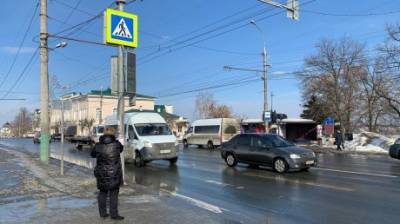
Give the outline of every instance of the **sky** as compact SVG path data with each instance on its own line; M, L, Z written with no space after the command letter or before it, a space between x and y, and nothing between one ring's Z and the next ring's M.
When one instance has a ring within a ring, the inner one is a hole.
M224 66L255 69L262 69L262 56L263 38L266 42L269 68L268 95L273 94L273 109L294 118L299 116L302 110L302 98L301 85L292 73L301 70L304 58L315 53L315 45L323 38L337 39L346 36L366 44L368 56L373 57L376 46L385 40L385 24L400 22L400 0L369 0L359 1L337 0L300 0L300 20L296 21L286 18L286 12L255 0L139 0L128 4L124 10L139 15L139 47L134 50L137 55L137 87L138 93L157 97L157 104L173 105L177 114L193 119L196 95L200 92L212 93L217 102L231 107L235 115L251 118L261 118L263 103L263 84L260 73L241 71L227 71ZM39 26L39 12L35 11L38 0L7 0L2 2L0 46L0 98L24 98L24 101L1 101L0 124L12 120L20 107L24 106L31 110L40 107L40 79L39 58L37 53ZM49 47L53 48L62 41L67 41L67 47L51 50L49 54L49 72L51 83L59 83L53 92L54 97L73 91L85 93L97 89L110 87L110 57L118 53L115 47L59 39L52 37L49 41ZM108 7L115 7L112 0L48 0L48 27L50 34L54 34L94 17L102 12ZM60 34L67 37L99 43L103 42L103 17L101 16L73 30ZM255 21L262 33L254 26L250 24L251 19ZM32 25L28 29L32 17Z

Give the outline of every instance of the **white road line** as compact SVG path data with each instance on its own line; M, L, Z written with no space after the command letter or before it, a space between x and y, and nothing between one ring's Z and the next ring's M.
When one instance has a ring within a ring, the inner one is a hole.
M286 183L285 182L293 184L306 185L316 187L324 188L341 191L345 191L349 192L354 191L354 189L345 187L327 184L318 183L309 181L298 180L288 179L282 176L264 176L256 174L249 173L245 173L244 175L254 177L266 179L276 180L275 181Z
M340 170L333 169L320 167L315 167L312 169L317 170L333 172L336 172L345 173L361 175L372 176L379 177L394 178L398 178L399 176L390 175L384 174L368 173L362 172L356 172L352 171Z
M229 211L229 210L222 208L219 207L197 199L186 196L178 193L169 191L162 189L159 190L186 201L195 206L209 211L214 213L219 214L223 212L224 211Z

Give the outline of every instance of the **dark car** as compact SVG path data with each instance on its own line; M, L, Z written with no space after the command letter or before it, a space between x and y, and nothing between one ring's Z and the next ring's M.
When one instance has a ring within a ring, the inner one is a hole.
M312 166L316 166L316 157L313 151L295 146L294 144L277 135L269 134L240 134L231 139L230 141L223 144L221 148L221 155L229 167L234 167L238 163L244 163L254 165L268 166L273 168L277 173L283 173L289 170L307 170Z
M389 153L392 158L400 159L400 137L399 140L398 138L394 144L390 146Z

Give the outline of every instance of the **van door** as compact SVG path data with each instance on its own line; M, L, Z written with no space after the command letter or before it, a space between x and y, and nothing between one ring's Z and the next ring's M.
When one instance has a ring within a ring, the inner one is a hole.
M133 126L134 125L128 125L127 138L127 142L125 150L125 157L129 159L135 159L135 152L138 147L138 138Z

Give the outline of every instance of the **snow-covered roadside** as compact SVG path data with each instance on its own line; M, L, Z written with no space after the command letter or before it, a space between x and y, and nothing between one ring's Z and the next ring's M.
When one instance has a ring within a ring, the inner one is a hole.
M353 135L353 141L346 141L345 144L344 150L347 151L365 152L382 153L388 153L389 147L395 142L396 138L392 138L382 135L375 133L363 131L361 133Z

